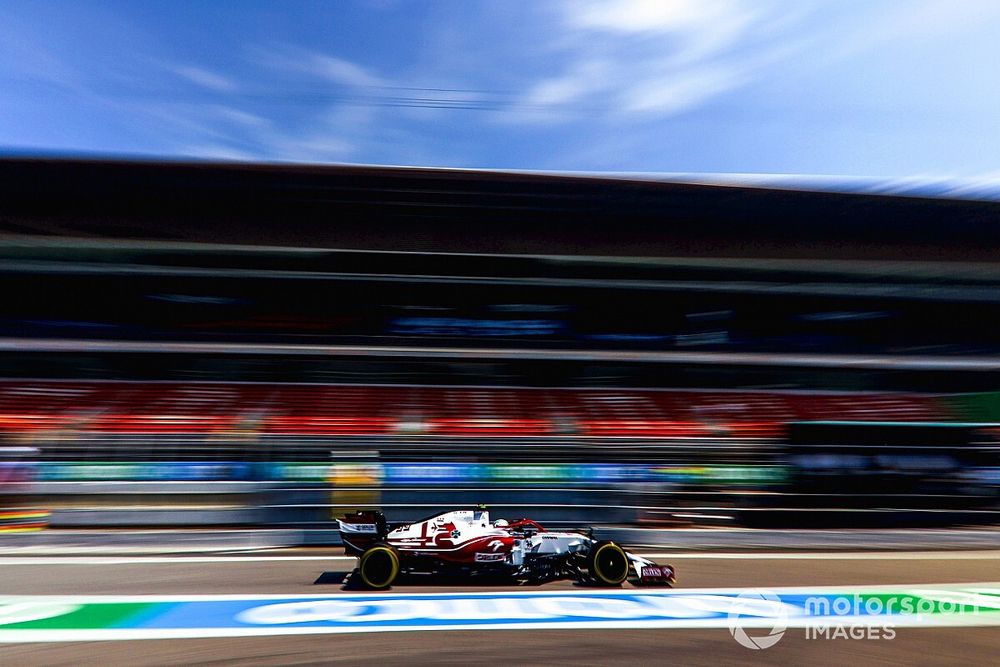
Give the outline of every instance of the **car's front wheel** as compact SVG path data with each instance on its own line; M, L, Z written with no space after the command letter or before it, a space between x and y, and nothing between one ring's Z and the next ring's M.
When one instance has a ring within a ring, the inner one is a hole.
M358 573L365 587L375 590L382 590L390 587L398 575L400 570L399 558L395 549L385 544L377 544L370 547L362 553L359 560Z
M611 541L599 541L593 545L587 558L588 572L595 583L602 586L619 586L627 579L630 566L628 558L623 548Z

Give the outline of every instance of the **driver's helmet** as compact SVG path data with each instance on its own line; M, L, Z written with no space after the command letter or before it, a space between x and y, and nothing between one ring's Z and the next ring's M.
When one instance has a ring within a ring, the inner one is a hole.
M498 519L493 523L494 527L500 528L509 526L509 522L507 520L503 519Z

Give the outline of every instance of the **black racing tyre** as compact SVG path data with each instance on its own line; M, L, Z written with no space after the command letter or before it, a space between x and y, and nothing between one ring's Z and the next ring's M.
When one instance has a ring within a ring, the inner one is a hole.
M630 569L629 560L624 550L614 542L608 541L599 541L594 544L587 557L588 572L595 583L602 586L619 586L627 579Z
M378 590L389 588L399 574L400 568L398 553L391 546L384 544L376 544L365 550L359 558L358 573L364 586L369 589Z

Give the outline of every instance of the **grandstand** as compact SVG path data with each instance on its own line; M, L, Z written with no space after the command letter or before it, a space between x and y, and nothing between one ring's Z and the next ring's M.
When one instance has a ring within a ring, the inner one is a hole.
M892 498L854 487L852 512L829 521L898 521L897 511L917 512L925 523L992 520L993 513L960 513L995 504L994 430L975 427L964 430L940 469L913 472L920 459L857 457L843 470L836 453L801 471L787 438L790 424L830 421L887 424L933 425L1000 422L1000 332L985 324L1000 317L998 202L673 183L646 180L447 170L0 159L0 387L0 445L36 448L45 497L65 525L196 525L206 514L175 512L177 480L222 508L210 521L323 526L330 520L328 489L337 465L372 465L400 504L415 510L455 501L449 490L469 487L467 500L518 504L548 497L555 520L580 520L574 503L628 523L642 517L739 517L743 522L788 521L788 511L845 502L839 494L811 497L813 479L906 477ZM117 515L85 507L94 476L128 484L112 488ZM519 476L545 483L538 496L504 495ZM238 485L242 501L196 480ZM450 482L428 487L420 471L439 473Z
M0 433L13 440L22 432L72 429L95 434L189 434L221 437L244 429L268 435L481 437L700 438L780 438L788 422L835 419L854 421L942 421L962 419L942 397L917 394L586 389L518 389L514 388L273 384L82 382L7 381L0 383Z

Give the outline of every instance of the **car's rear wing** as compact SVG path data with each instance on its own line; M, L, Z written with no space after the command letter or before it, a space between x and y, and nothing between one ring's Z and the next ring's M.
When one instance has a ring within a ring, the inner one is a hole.
M389 531L384 514L378 511L360 511L353 514L346 515L338 521L338 526L345 549L345 553L349 555L357 555L361 553L369 546L385 539Z

